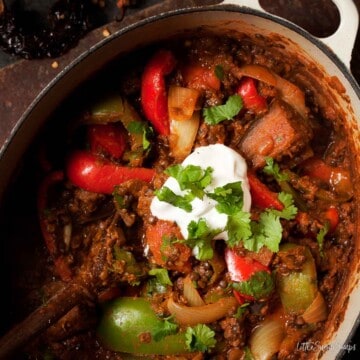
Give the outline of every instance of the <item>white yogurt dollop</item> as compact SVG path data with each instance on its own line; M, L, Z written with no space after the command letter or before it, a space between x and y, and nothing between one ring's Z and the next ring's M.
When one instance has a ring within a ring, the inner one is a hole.
M212 177L212 181L204 190L209 193L218 187L221 187L227 184L241 181L244 196L243 203L243 211L249 212L251 205L251 199L247 175L247 165L245 159L235 151L224 145L220 144L216 144L197 148L182 162L182 166L193 165L199 166L204 169L210 166L213 170ZM202 199L196 198L191 202L192 208L191 213L153 197L150 209L153 215L162 220L174 221L179 227L184 238L188 239L188 224L192 221L198 222L201 218L205 219L210 229L225 229L227 222L228 216L217 211L215 207L217 202L205 195ZM173 191L176 195L184 195L187 191L182 191L176 179L170 176L164 184ZM216 236L216 239L228 239L227 231L223 231L222 233Z

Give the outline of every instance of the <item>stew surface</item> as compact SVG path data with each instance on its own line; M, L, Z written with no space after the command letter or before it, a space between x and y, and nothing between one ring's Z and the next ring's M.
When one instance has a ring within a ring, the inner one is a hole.
M9 234L25 232L35 240L17 249L18 264L14 270L14 308L8 322L16 322L70 285L81 300L22 350L27 359L130 359L140 355L147 359L308 359L314 350L300 345L309 341L320 341L335 301L348 274L354 245L354 206L350 151L342 116L307 67L263 38L217 36L199 33L196 37L180 37L142 50L118 60L85 88L76 92L43 133L24 162L26 173L21 188L16 190L10 214L17 212L9 223ZM26 210L18 211L22 203L25 210L36 205L36 214L27 219L28 228L18 229ZM61 304L53 311L61 313Z

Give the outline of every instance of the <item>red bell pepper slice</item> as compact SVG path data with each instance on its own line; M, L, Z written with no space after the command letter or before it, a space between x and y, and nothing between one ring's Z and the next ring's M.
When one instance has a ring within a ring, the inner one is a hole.
M47 248L51 256L54 260L54 264L57 272L61 279L66 282L72 280L72 272L68 264L63 256L57 254L56 237L54 233L49 231L50 224L49 224L47 211L48 209L48 194L51 187L63 181L64 179L64 173L61 171L55 171L48 174L41 183L39 188L37 202L37 206L40 225L41 231Z
M152 180L155 174L155 170L147 168L134 168L122 166L117 164L100 158L86 151L78 150L71 154L67 161L66 172L69 179L74 185L91 192L107 194L112 194L115 186L132 179L137 179L149 182Z
M300 166L304 175L307 175L313 178L315 178L325 183L329 183L332 176L332 174L335 169L334 169L328 165L321 159L316 157L312 157L304 161Z
M335 206L330 206L326 211L324 215L326 220L329 222L329 230L331 233L335 231L339 223L339 213Z
M270 274L270 269L266 266L259 262L249 257L239 255L232 249L227 248L225 251L225 260L230 277L231 280L235 282L239 282L248 281L256 272L264 271ZM246 294L242 294L235 290L233 292L235 297L241 305L246 301L251 301L255 299L251 296Z
M90 125L88 129L88 136L90 148L92 153L96 155L100 155L105 154L117 159L121 158L126 148L126 134L124 130L120 127L114 124L96 124L94 125Z
M249 77L244 77L241 82L236 92L241 96L245 108L253 111L256 113L264 112L267 108L267 103L265 98L260 95L257 90L255 80Z
M225 251L225 259L230 276L232 281L240 282L249 280L256 272L263 271L270 273L270 271L268 267L258 261L246 256L242 256L238 254L232 249L227 248Z
M278 198L278 194L272 191L264 184L252 173L248 172L247 176L248 178L252 200L252 204L256 207L263 209L272 208L280 211L283 210L284 206Z
M157 131L162 135L169 135L170 131L168 108L167 93L165 81L165 76L171 73L175 66L176 62L172 52L164 49L161 49L152 57L146 65L142 76L141 85L141 103L143 111L146 117L152 124Z
M186 87L192 88L198 90L216 90L216 91L220 89L221 83L220 79L216 76L214 68L210 68L204 67L200 64L194 63L196 64L190 64L182 68L181 73Z

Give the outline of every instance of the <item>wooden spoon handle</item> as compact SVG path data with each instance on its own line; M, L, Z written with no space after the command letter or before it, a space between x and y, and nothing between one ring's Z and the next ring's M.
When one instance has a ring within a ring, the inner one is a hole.
M89 298L89 293L87 289L76 283L69 283L61 290L49 299L47 303L37 309L21 322L16 325L0 339L0 359L8 359L11 354L24 345L35 336L48 328L75 306L81 302Z

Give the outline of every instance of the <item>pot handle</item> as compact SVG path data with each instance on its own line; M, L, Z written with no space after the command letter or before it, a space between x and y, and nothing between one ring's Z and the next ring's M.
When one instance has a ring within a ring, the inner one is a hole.
M350 63L359 25L359 16L358 11L353 1L354 0L332 0L339 10L340 16L340 23L338 28L335 33L328 37L318 39L330 48L346 66L350 70ZM245 6L252 9L257 10L263 13L268 13L261 6L258 0L224 0L222 4ZM277 16L272 14L271 14L273 16Z

